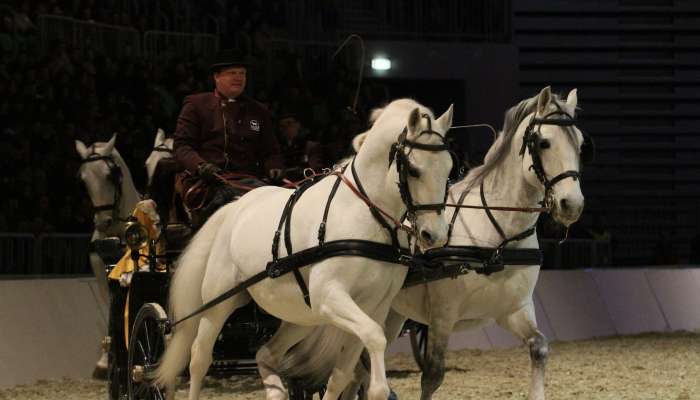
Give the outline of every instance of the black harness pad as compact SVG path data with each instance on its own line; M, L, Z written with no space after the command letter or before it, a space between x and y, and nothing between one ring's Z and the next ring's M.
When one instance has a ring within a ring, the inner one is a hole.
M441 248L433 249L423 254L415 256L405 281L404 288L445 278L454 278L472 271L481 274L489 275L492 273L502 271L506 265L541 265L543 260L542 250L536 249L513 249L505 248L501 249L470 246L449 246Z
M319 262L328 258L342 256L354 256L372 259L374 260L407 265L411 264L412 258L408 249L401 249L397 252L396 248L392 245L362 240L349 239L345 240L329 241L320 246L316 246L299 251L274 261L268 262L266 269L267 273L270 278L276 278L304 266Z

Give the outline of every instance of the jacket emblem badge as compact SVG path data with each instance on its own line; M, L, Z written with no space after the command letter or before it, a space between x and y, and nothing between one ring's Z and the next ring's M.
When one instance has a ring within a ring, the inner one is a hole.
M249 125L250 123L250 128L251 130L256 132L260 132L260 126L257 120L250 120Z

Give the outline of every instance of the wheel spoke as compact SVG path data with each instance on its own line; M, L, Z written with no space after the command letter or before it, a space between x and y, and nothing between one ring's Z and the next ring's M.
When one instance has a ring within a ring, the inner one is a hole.
M144 336L146 343L146 348L148 352L147 354L146 352L146 361L150 362L150 360L152 353L150 342L150 335L148 327L148 321L145 321L143 325L144 331Z
M163 400L165 400L165 398L162 393L159 387L153 387L155 393L158 399Z
M140 340L137 343L140 351L143 356L143 364L146 364L148 361L148 354L146 353Z
M141 383L141 384L138 385L135 395L139 398L141 397L149 391L149 385Z

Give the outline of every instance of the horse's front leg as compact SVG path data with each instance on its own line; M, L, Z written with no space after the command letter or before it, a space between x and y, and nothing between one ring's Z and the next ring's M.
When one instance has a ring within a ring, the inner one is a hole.
M369 372L363 362L359 362L356 364L354 377L347 389L343 393L341 400L354 400L361 386L367 387L367 380ZM384 330L388 343L392 343L400 334L406 320L404 316L391 309L386 319Z
M454 327L456 321L445 316L433 315L431 319L428 331L427 351L425 355L421 380L421 400L429 400L440 386L444 379L445 369L445 355L448 343L449 337Z
M101 301L106 305L110 304L109 297L110 299L108 281L106 271L106 267L101 257L96 252L91 252L89 255L89 261L96 279L98 290L99 301ZM95 366L93 373L93 377L99 379L106 379L108 367L108 355L107 336L105 336L101 350L101 355ZM111 340L119 340L119 338L111 338ZM93 241L95 237L93 234Z
M368 396L368 400L386 400L389 394L384 358L387 341L382 328L377 322L368 316L342 288L337 287L332 290L327 290L323 300L319 306L320 313L333 325L358 337L369 353L371 365L371 374ZM328 398L324 396L324 400Z
M547 338L538 330L534 310L534 305L530 302L525 306L513 313L497 320L499 325L512 332L527 344L529 348L531 363L531 379L528 400L545 400L544 383L545 369L549 354L549 350Z
M352 340L343 344L343 350L329 379L327 385L323 400L333 400L337 399L342 395L342 399L355 399L359 388L354 385L348 385L353 379L354 374L353 371L359 360L361 354L364 348L361 342L354 338Z
M282 358L289 349L303 339L313 328L311 327L301 326L282 321L280 326L270 340L257 351L256 356L257 367L265 388L267 400L283 400L287 398L288 394L281 379L276 371Z

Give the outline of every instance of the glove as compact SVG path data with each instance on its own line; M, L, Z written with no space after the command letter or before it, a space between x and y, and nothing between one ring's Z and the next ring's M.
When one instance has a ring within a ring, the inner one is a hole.
M268 172L268 174L269 178L275 180L280 178L282 174L282 170L280 169L270 169Z
M217 179L215 175L221 172L221 168L214 164L206 162L204 162L198 165L198 174L205 182L210 183L215 182Z

